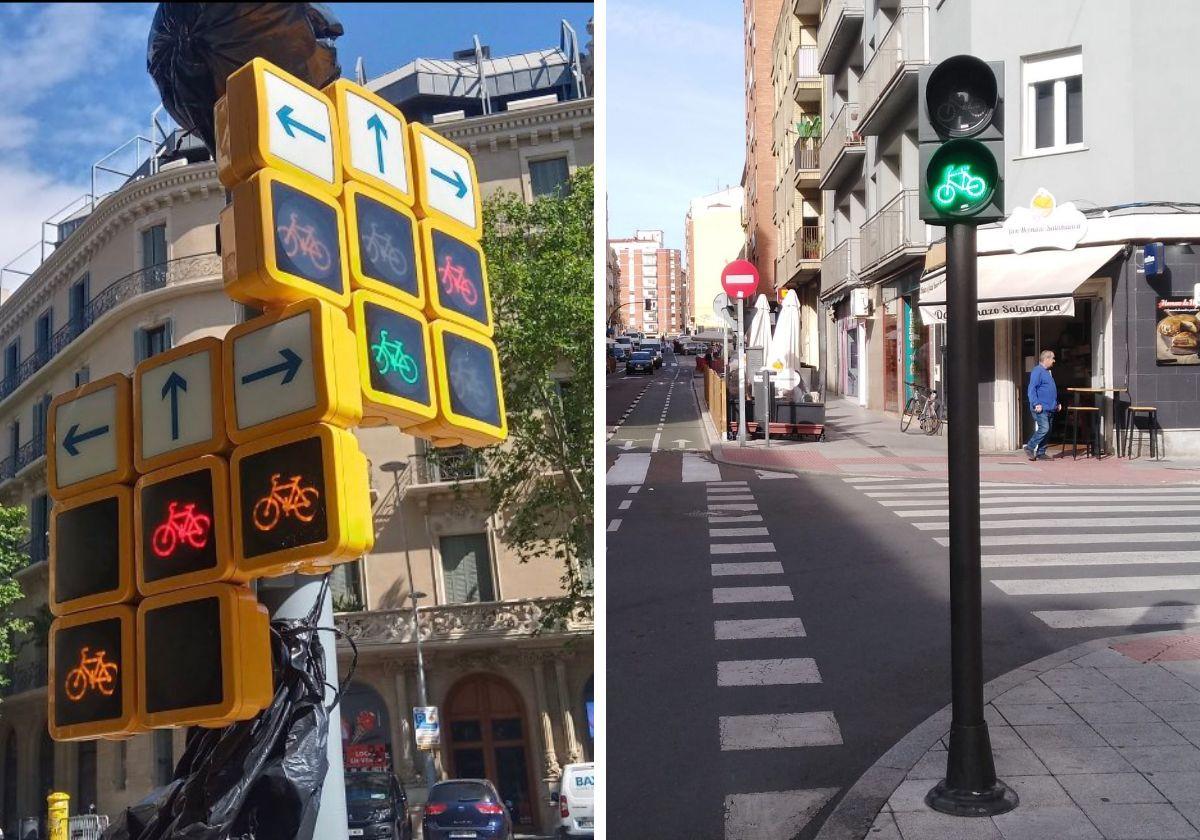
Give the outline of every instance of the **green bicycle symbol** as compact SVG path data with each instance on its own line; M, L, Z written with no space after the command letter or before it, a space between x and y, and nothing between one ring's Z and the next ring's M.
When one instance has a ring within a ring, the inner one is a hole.
M414 357L406 353L402 342L388 339L388 331L380 329L378 343L371 345L371 349L374 353L374 360L380 374L385 376L397 371L407 384L415 384L419 377L419 368Z
M960 194L973 201L982 197L986 190L987 184L983 178L971 175L970 166L965 164L957 167L951 166L946 169L943 182L935 189L934 199L943 206L950 205Z

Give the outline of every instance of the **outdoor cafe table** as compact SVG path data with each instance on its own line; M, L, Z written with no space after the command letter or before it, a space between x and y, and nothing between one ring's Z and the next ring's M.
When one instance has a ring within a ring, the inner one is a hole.
M1092 450L1098 459L1103 456L1103 432L1104 408L1101 404L1105 395L1111 393L1113 397L1114 411L1113 424L1116 424L1115 396L1119 393L1127 393L1128 388L1098 387L1068 387L1066 390L1074 395L1074 405L1079 408L1083 394L1089 394L1093 396L1094 407L1100 410L1101 432L1099 439L1091 442ZM1119 453L1119 439L1117 443Z

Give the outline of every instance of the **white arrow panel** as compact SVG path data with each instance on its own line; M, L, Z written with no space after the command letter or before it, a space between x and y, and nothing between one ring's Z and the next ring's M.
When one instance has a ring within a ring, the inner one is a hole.
M151 369L141 376L141 424L142 457L147 458L209 440L213 437L212 412L211 352L198 352ZM173 373L180 376L186 385L186 390L180 387L168 390L164 397L164 387ZM177 424L172 423L172 391L177 409Z
M444 213L472 229L477 225L474 186L471 180L471 171L468 158L439 143L434 139L422 133L418 135L425 163L424 177L427 200L430 206ZM466 186L465 193L459 198L459 181ZM433 174L434 169L446 176L450 181Z
M269 148L272 153L324 181L330 183L335 181L331 122L329 108L325 102L268 72L263 72L263 80L267 104L268 136ZM292 109L288 117L292 133L290 137L279 114L280 110L288 107ZM301 129L296 124L306 127L323 139Z
M358 170L372 175L390 184L402 193L410 193L405 152L407 147L405 128L394 116L350 91L346 91L345 96L349 134L350 165ZM382 133L367 125L375 116L379 118L384 129Z
M316 386L314 373L311 313L304 312L239 337L233 341L233 380L237 429L245 429L275 419L312 408L316 405ZM282 384L287 372L280 370L244 384L243 378L283 364L286 358L280 352L287 348L301 359L299 366L290 382Z
M117 467L117 387L113 385L59 406L56 410L56 478L59 487L65 487L114 471ZM74 455L65 447L68 442L73 443Z

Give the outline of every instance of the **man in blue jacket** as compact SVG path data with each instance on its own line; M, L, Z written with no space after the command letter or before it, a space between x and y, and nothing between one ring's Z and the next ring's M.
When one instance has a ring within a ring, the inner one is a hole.
M1050 350L1044 350L1040 356L1040 363L1034 367L1031 374L1027 391L1028 403L1031 409L1035 425L1034 433L1024 448L1029 460L1049 460L1046 450L1046 440L1052 425L1054 414L1062 408L1058 401L1056 385L1050 371L1055 361L1055 353Z

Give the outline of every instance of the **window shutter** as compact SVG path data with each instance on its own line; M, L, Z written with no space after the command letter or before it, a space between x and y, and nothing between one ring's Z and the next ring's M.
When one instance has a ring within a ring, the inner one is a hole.
M139 328L134 330L134 361L135 365L143 361L147 358L147 336L145 330Z
M173 348L173 319L167 319L163 325L163 351Z

